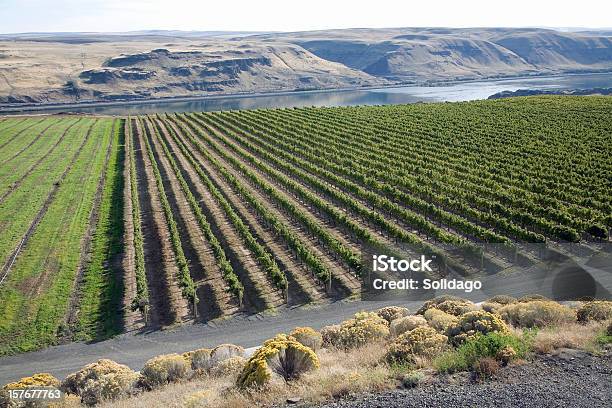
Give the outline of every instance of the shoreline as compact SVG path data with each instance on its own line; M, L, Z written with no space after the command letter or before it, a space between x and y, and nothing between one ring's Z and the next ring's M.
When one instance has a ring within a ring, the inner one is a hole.
M17 116L23 114L75 113L69 109L93 108L98 107L115 107L137 105L151 105L161 103L172 103L206 101L225 99L257 98L264 97L284 96L338 92L370 91L411 87L421 87L430 88L445 87L459 84L541 78L551 78L572 76L603 75L611 75L612 71L598 71L590 72L542 74L512 76L492 77L477 79L454 79L420 83L416 82L394 83L396 84L356 87L315 89L307 90L292 90L261 92L250 92L192 96L178 96L155 98L131 99L112 101L90 101L66 103L52 103L15 105L0 104L0 116Z

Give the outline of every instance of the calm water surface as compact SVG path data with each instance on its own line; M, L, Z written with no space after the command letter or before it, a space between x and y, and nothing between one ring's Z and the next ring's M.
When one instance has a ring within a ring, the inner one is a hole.
M198 100L180 101L168 101L149 103L135 103L127 105L104 105L57 109L57 111L64 111L113 115L129 115L169 112L190 112L285 107L376 105L397 104L420 102L461 101L484 99L493 94L503 91L515 91L521 89L588 89L602 87L612 87L612 74L589 74L585 75L566 75L562 76L512 79L457 83L443 86L408 86L362 90L294 92L285 94L250 96L217 97Z

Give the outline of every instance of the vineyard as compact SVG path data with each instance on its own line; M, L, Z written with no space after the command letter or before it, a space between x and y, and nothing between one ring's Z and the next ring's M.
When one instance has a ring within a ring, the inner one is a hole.
M174 324L359 297L363 271L362 248L366 245L398 252L406 245L444 258L446 267L436 274L477 275L485 265L503 271L518 258L529 265L541 261L529 243L554 247L563 241L594 249L609 239L612 222L612 99L604 97L534 97L463 103L423 104L374 107L278 109L155 115L125 118L63 117L18 118L0 120L0 354L30 350L61 341L105 338L119 332L170 326Z

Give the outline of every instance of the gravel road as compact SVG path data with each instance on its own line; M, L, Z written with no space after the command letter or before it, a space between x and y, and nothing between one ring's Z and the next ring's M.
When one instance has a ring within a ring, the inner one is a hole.
M203 324L187 324L171 329L146 333L127 333L105 341L94 343L77 342L47 348L42 350L0 358L0 385L40 372L48 372L61 379L90 363L94 362L101 358L107 358L129 366L135 370L140 370L147 360L157 355L172 353L180 353L206 347L212 347L226 343L231 343L248 348L261 345L264 341L280 333L287 332L298 326L310 326L316 329L348 319L357 312L364 310L373 310L384 306L403 304L398 301L365 302L354 301L352 302L336 302L320 306L279 310L278 315L264 315L260 314L236 317L222 321ZM402 303L414 312L423 302L407 302Z
M573 350L561 350L555 355L538 356L533 362L501 369L495 379L480 383L473 383L467 375L441 376L430 383L411 390L396 390L385 393L360 395L344 400L319 406L319 408L366 408L425 407L429 408L464 407L513 407L536 408L552 407L593 408L608 408L612 406L612 352L602 356L593 356L585 352Z

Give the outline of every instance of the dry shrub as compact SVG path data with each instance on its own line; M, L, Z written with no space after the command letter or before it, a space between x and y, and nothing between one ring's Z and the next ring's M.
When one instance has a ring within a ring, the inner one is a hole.
M606 335L608 336L612 336L612 321L610 321L607 327L606 331Z
M529 294L523 296L516 301L524 303L526 302L539 301L549 301L551 300L542 295L538 294Z
M176 382L181 380L187 378L190 370L190 362L180 355L176 354L170 354L154 357L146 362L141 372L144 384L148 389L153 389L169 383Z
M413 315L400 318L391 322L390 333L395 337L414 329L420 326L426 326L428 322L423 316L417 315Z
M539 330L533 340L533 351L540 353L549 353L554 350L562 348L581 349L585 349L590 350L593 344L593 340L601 330L601 323L594 322L585 324L572 323L554 327L545 327Z
M517 299L511 296L507 295L496 295L484 302L487 303L496 303L502 305L512 304L517 302Z
M458 323L459 318L455 316L449 314L435 308L433 308L428 310L424 313L424 317L427 321L430 326L436 330L441 333L447 333L450 327Z
M394 306L390 306L388 307L384 307L376 311L377 314L388 322L390 323L395 320L403 317L409 315L409 309L404 307Z
M469 312L460 317L459 321L454 325L449 328L448 333L450 339L453 345L459 345L478 334L485 334L493 332L504 333L508 333L509 329L499 316L485 311L472 311L474 312Z
M10 397L9 390L22 389L26 389L32 387L60 387L60 381L49 373L40 373L29 377L21 378L19 381L7 384L0 389L0 407L5 408L31 408L46 407L47 405L41 401L27 401L11 400Z
M414 388L418 386L424 379L425 378L425 374L423 372L419 371L412 371L403 376L402 381L402 385L406 388Z
M497 352L496 356L496 360L500 361L503 365L507 365L508 363L516 358L518 354L514 348L510 346L505 346Z
M320 368L303 373L297 381L270 383L260 389L246 390L238 388L234 377L228 376L219 377L209 376L199 377L191 381L168 384L167 386L141 394L137 397L104 404L101 408L127 408L140 407L159 408L178 407L203 408L225 408L268 407L282 405L287 398L299 396L305 405L317 404L338 397L365 392L376 392L390 389L396 386L396 376L390 377L389 366L380 363L384 356L385 346L381 341L350 350L336 350L324 349L319 352ZM79 408L77 405L69 408Z
M576 315L573 310L554 301L531 301L506 305L499 309L500 316L507 322L517 327L531 328L536 327L540 328L547 326L564 324L576 321Z
M303 345L292 338L284 335L279 335L274 338L267 341L258 349L248 361L238 378L237 385L241 387L261 386L272 382L287 381L297 378L305 372L319 367L319 360L315 352L311 349Z
M464 299L456 296L448 295L442 295L427 301L417 310L416 314L424 314L428 310L435 307L440 304L446 301L451 301L464 302Z
M102 359L97 362L86 366L77 372L70 375L62 382L61 387L65 392L77 395L81 397L82 402L88 405L94 405L106 400L113 400L125 397L136 393L136 387L140 377L139 375L128 367L107 359Z
M343 322L340 326L338 332L332 336L334 338L330 344L338 348L348 349L362 346L368 343L381 340L387 338L389 334L388 322L375 313L369 312L358 312L353 318Z
M577 315L578 321L583 322L600 321L604 321L612 318L612 301L592 301L583 304L577 311Z
M186 353L184 353L183 356L190 364L192 370L197 371L207 371L210 367L211 354L212 350L207 348L203 348Z
M506 305L518 303L517 299L511 296L505 295L496 295L485 301L481 306L482 310L492 313L498 313L501 308Z
M388 362L393 363L408 363L412 364L417 363L417 358L431 358L444 351L447 347L448 337L439 333L433 328L426 326L421 326L403 334L394 340L389 347L385 357Z
M231 344L223 344L211 349L204 348L182 354L182 356L187 362L193 371L193 376L200 376L208 373L213 369L228 360L238 357L244 359L245 353L244 349L242 347Z
M448 314L456 316L460 316L466 313L473 311L478 310L478 306L472 302L467 300L448 300L438 304L433 307L444 312Z
M291 396L298 395L306 401L315 402L338 398L348 395L361 392L374 392L388 389L390 385L388 367L384 364L380 364L385 352L385 346L380 342L374 342L358 348L347 350L323 350L320 355L321 367L317 370L306 373L298 382L292 384L292 388L288 391Z
M212 368L224 361L234 357L245 357L245 350L240 346L235 345L231 344L224 344L216 347L211 351L210 358L210 368Z
M482 304L481 305L481 309L487 312L492 313L498 313L501 308L505 306L499 303L490 302L486 302Z
M193 408L206 406L212 397L212 392L209 390L205 390L203 391L199 391L188 395L184 400L184 408Z
M322 328L320 332L322 337L324 347L332 347L335 345L340 343L340 333L341 325L330 325Z
M321 334L313 329L309 327L296 327L290 334L291 338L292 337L300 343L316 352L320 349L323 343L323 338Z
M247 361L244 357L240 356L234 356L219 363L215 366L210 369L210 375L215 377L232 376L236 376L243 370L245 366Z
M25 389L31 387L60 387L60 381L52 375L47 373L39 373L31 376L22 378L18 381L4 385L2 389L6 390L21 389Z
M482 357L475 362L472 367L472 370L478 379L490 379L496 374L499 369L499 364L494 358L488 357Z
M81 392L81 399L84 404L92 406L98 404L102 401L119 399L136 393L136 385L140 377L138 373L132 372L120 372L122 373L104 374L97 380L88 380Z

